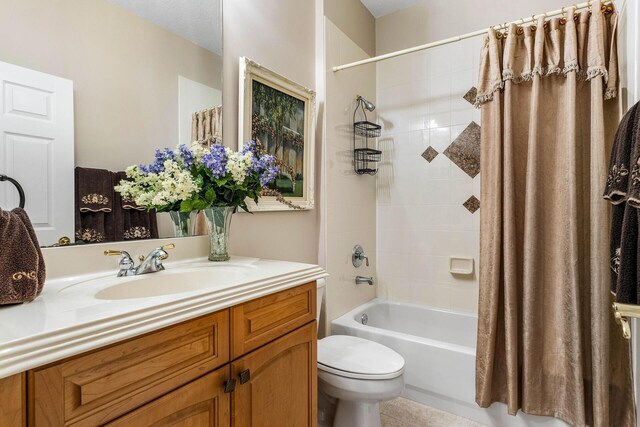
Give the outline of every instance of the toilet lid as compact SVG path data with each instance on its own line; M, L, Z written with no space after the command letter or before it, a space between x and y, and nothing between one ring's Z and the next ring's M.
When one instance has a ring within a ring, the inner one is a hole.
M318 368L342 376L353 378L373 378L380 379L395 378L402 374L405 362L403 357L392 349L375 342L357 337L342 335L333 335L318 341Z

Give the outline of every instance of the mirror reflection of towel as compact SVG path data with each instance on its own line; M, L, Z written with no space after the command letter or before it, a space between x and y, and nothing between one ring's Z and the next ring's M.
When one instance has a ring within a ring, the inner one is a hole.
M155 211L147 212L145 208L141 207L130 201L124 201L118 192L113 191L113 187L123 179L127 179L125 172L113 172L105 170L76 167L75 195L76 205L76 241L82 241L86 243L94 243L158 238L157 221ZM111 189L110 200L112 209L108 211L95 211L83 210L82 194L87 193L108 192L104 189Z
M19 207L9 212L0 209L0 305L24 303L31 301L37 297L43 289L46 276L46 270L42 253L33 227L25 211Z
M131 201L127 201L123 200L120 194L116 192L114 201L116 208L115 213L116 233L115 240L136 240L153 238L158 238L157 220L155 210L147 212L145 208L138 205ZM113 173L113 186L117 185L122 180L127 180L125 172L122 171Z

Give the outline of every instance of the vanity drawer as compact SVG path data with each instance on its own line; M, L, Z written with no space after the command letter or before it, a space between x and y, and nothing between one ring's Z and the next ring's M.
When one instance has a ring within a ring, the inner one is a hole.
M228 362L229 358L229 310L224 310L90 353L69 359L58 364L29 372L30 425L61 426L65 425L84 426L95 426L112 420Z
M316 294L317 286L316 281L260 298L232 307L231 312L231 360L235 359L316 319Z

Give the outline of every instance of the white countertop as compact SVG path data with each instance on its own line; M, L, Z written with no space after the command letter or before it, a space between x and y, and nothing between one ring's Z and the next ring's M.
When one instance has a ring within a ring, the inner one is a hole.
M259 297L326 277L326 272L317 265L249 258L232 257L230 261L222 263L210 263L205 258L179 262L165 262L166 271L140 276L115 278L116 270L106 273L61 278L47 282L41 295L31 303L14 306L0 307L0 378L5 377L174 324L223 309ZM224 283L212 283L211 288L151 297L114 300L97 300L94 294L118 280L122 283L170 274L180 278L179 271L216 267L220 266L243 269L242 277L225 278Z

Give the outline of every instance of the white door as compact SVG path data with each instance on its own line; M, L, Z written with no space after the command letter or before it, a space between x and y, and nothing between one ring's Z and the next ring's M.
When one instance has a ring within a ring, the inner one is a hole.
M2 103L2 111L0 115L0 174L8 175L18 181L24 189L26 202L25 208L34 226L40 245L50 245L57 242L60 237L67 236L73 240L74 230L74 136L73 81L6 63L0 61L0 91ZM7 210L18 206L19 200L18 193L10 182L0 182L0 207Z

